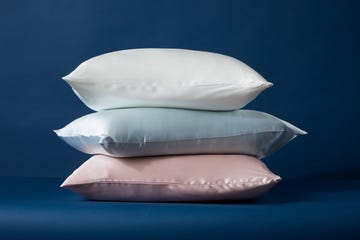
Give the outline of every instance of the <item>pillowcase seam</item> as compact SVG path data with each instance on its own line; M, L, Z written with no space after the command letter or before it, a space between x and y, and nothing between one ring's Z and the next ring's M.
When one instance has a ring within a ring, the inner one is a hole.
M286 132L291 133L295 135L300 135L303 133L293 132L295 131L282 130L284 131L278 130L280 131L267 131L256 133L248 133L239 135L227 136L216 137L198 138L193 138L177 140L167 141L144 141L147 143L154 143L173 142L178 142L196 140L205 140L222 138L226 138L242 136L250 135L255 134L253 135L271 133ZM98 137L102 138L105 137L111 137L109 136L104 134L98 135L86 135L80 134L78 135L69 135L65 136L63 135L59 135L59 137L64 137L62 138L70 137L68 138L75 137ZM114 143L123 144L135 144L144 143L142 142L131 142L117 141L113 141ZM102 143L100 142L99 142L100 144Z
M102 83L86 81L77 81L81 79L77 79L73 78L74 79L63 80L69 83L71 86L71 83L79 84L96 85L119 85L134 86L138 86L138 84L132 84L134 85L120 83L116 82ZM193 87L212 86L242 86L242 84L234 83L205 83L201 84L197 84L186 86L190 88ZM253 86L246 86L246 89L250 89L257 88L265 87L268 88L272 86L272 83L268 82L258 81L250 81L252 82L248 82ZM178 84L172 84L178 86L184 86L180 83ZM245 89L241 89L242 92ZM162 86L164 86L163 83Z
M81 185L100 184L118 184L139 185L186 185L205 186L203 185L210 186L227 186L245 184L256 184L263 185L260 183L266 184L268 184L272 182L276 182L281 180L280 176L277 178L264 178L263 180L257 181L246 181L234 183L233 184L229 183L220 184L212 183L189 183L183 182L185 183L173 182L160 182L151 181L147 182L143 181L138 181L116 180L90 180L86 182L73 184L64 185L64 187L68 187ZM264 183L264 179L268 180Z

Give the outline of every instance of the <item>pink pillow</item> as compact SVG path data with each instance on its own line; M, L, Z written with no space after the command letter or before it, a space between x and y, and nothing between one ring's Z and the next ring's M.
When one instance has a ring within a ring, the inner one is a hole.
M225 200L239 200L252 198L260 195L272 188L281 178L270 171L263 162L254 157L242 155L188 155L134 158L117 158L100 155L95 155L85 162L68 177L61 186L74 192L83 195L87 198L93 200L126 201L202 201Z

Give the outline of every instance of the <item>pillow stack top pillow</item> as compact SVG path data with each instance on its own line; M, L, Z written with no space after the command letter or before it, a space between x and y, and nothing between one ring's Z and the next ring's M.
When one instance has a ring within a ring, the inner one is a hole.
M62 186L93 200L154 201L184 201L237 200L255 197L270 189L281 178L269 171L260 160L283 146L298 135L307 133L289 123L266 113L247 110L238 110L254 99L262 91L272 85L251 68L237 59L214 53L176 49L135 49L113 52L92 58L79 65L74 71L64 78L71 86L76 95L91 109L98 111L75 120L63 128L55 131L66 143L83 152L95 155L83 164L66 179Z
M77 95L88 107L96 111L129 107L161 107L209 110L237 110L244 106L252 100L262 91L272 85L251 68L237 59L219 54L206 52L176 49L136 49L113 52L92 58L82 63L72 73L62 78L70 84Z

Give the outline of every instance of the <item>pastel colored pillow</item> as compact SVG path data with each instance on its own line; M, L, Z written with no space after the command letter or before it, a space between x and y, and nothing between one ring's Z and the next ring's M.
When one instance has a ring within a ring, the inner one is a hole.
M85 162L68 177L61 186L74 192L82 195L91 200L126 201L201 201L224 200L240 200L256 197L264 193L274 186L281 178L274 174L266 167L264 163L254 157L241 155L195 155L137 158L139 159L116 158L100 155L95 155Z
M90 154L101 154L118 157L127 157L161 155L192 154L216 154L221 153L250 155L262 158L277 150L299 134L305 134L305 132L287 122L263 112L244 110L225 112L203 111L157 108L132 108L103 111L90 114L77 119L61 129L56 131L57 135L70 145L83 152Z
M151 48L147 49L137 49L118 51L109 53L94 57L82 63L72 72L63 78L69 83L76 94L88 107L96 111L108 109L134 107L163 107L214 110L232 110L239 109L251 101L262 91L272 85L250 67L235 58L215 53L178 49L164 49Z

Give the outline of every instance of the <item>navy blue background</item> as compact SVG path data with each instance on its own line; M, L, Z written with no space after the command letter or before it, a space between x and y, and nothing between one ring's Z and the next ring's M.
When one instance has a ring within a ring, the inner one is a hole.
M123 49L147 47L164 47L194 49L222 53L241 59L275 84L245 108L264 111L284 119L308 131L309 135L298 138L266 160L269 167L284 178L337 177L356 177L360 172L357 135L360 129L358 121L360 100L358 67L359 63L359 29L358 4L353 1L308 1L300 0L264 1L194 0L168 0L76 1L72 0L52 1L43 0L31 1L0 1L0 43L1 93L0 98L1 114L0 123L1 139L0 176L50 176L65 177L89 157L73 149L57 138L52 129L60 128L76 118L91 112L80 101L61 77L67 74L83 61L98 54Z

